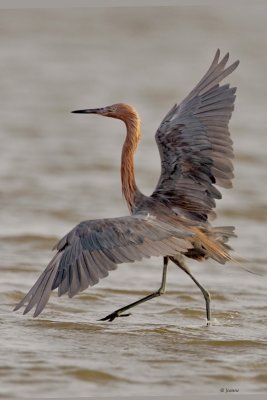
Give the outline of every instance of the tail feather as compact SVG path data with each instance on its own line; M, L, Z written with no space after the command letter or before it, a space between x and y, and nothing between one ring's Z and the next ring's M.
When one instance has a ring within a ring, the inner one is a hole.
M218 227L206 229L204 228L192 228L195 230L198 241L199 240L201 247L205 249L207 256L222 264L228 261L235 262L235 259L229 254L229 250L233 250L227 243L230 238L236 236L234 232L234 227L230 226L228 227Z
M208 231L203 229L195 228L197 232L197 236L201 243L204 247L207 253L207 256L224 265L226 262L230 262L249 273L260 276L261 275L245 267L242 263L239 257L235 257L229 254L229 250L234 250L227 244L228 240L232 237L238 237L234 232L235 227L231 226L224 226L222 227L211 227Z

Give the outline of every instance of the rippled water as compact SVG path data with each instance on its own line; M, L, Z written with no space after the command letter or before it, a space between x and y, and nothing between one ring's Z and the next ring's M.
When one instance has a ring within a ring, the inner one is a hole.
M1 144L0 195L1 274L0 285L0 328L1 332L0 395L4 397L55 397L109 395L177 395L187 393L218 393L231 389L244 393L263 393L267 391L266 327L267 323L266 278L267 167L266 102L267 98L266 75L267 57L265 49L267 43L266 8L260 7L227 10L219 7L114 8L57 10L0 11L1 78L0 136ZM223 192L224 198L218 206L218 224L235 224L239 237L232 242L238 255L246 259L243 264L259 275L251 274L235 266L192 263L192 270L212 295L212 324L208 329L205 325L204 300L189 278L174 266L170 268L166 295L134 309L132 316L107 323L97 321L115 309L136 300L159 287L162 261L157 259L121 266L98 285L71 299L52 295L49 304L38 319L11 312L12 308L30 288L52 255L50 250L56 241L80 220L128 214L121 196L119 173L120 150L124 135L124 126L118 121L94 117L74 116L69 113L72 109L103 106L119 101L131 102L139 110L143 121L143 139L136 157L138 186L147 194L151 193L159 175L159 158L153 136L161 120L174 102L181 100L205 72L217 47L230 52L232 61L239 57L241 64L229 80L238 87L237 105L231 123L236 155L234 190Z

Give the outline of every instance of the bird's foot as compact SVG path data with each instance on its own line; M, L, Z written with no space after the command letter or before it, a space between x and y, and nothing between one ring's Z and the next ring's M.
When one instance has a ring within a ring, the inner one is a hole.
M131 313L124 314L120 314L119 311L116 311L112 313L103 318L99 319L99 321L108 321L110 322L114 320L115 318L120 317L126 317L131 315Z

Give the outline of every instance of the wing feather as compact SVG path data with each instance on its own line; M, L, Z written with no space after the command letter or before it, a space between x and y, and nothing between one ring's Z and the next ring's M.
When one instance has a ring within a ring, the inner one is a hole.
M90 286L97 284L100 279L106 277L110 271L116 269L118 263L131 262L152 256L163 256L185 252L192 247L191 239L193 235L189 230L180 226L156 218L146 213L142 212L129 217L114 218L100 220L84 221L79 224L59 241L56 247L58 251L31 289L15 308L16 310L25 305L25 314L35 307L34 316L39 315L47 303L52 290L58 288L58 296L67 293L70 298Z
M234 154L228 126L234 106L236 88L230 88L229 84L220 85L221 81L237 68L239 60L226 67L229 57L228 53L220 60L220 53L218 49L211 65L201 80L183 101L179 105L175 105L167 114L156 133L156 138L161 158L161 175L156 188L151 197L160 201L176 212L194 221L205 221L215 215L212 209L216 207L215 199L221 199L221 194L215 185L230 189L232 185L231 181L234 177L232 159Z
M79 291L82 291L88 288L90 282L86 267L85 268L82 262L81 257L77 260L77 266L79 270L80 280L80 286Z

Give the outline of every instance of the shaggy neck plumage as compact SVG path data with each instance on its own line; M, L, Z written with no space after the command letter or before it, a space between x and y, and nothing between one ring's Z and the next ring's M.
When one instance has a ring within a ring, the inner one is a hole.
M122 151L121 164L121 173L122 191L125 198L130 211L132 211L134 207L135 203L135 195L139 192L138 188L136 184L134 170L134 154L137 148L141 135L140 124L140 120L137 113L133 109L130 116L128 115L124 120L127 130L127 135L123 147Z

